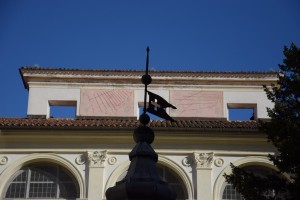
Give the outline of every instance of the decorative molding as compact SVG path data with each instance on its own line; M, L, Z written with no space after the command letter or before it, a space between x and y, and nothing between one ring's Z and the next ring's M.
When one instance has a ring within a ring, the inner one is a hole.
M219 167L223 166L224 162L225 161L221 158L219 158L214 161L215 166Z
M91 151L87 152L88 162L89 160L89 166L92 167L104 167L105 162L107 157L107 151Z
M75 160L76 164L81 165L85 164L86 162L86 156L84 155L79 155Z
M194 162L197 168L211 168L211 167L213 160L213 154L212 152L210 153L194 153Z
M8 160L8 157L7 156L4 156L0 157L0 165L4 165L7 164Z
M190 157L186 157L182 159L182 165L188 167L192 165L193 161Z
M110 157L108 158L108 162L111 166L112 165L116 164L117 160L117 158L115 157Z

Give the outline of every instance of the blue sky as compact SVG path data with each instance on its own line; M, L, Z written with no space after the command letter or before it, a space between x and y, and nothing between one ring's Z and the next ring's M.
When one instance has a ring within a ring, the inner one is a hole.
M249 1L237 0L214 0L210 1L194 0L153 0L149 1L137 0L84 1L72 0L0 0L0 88L1 92L0 103L0 116L11 117L26 117L28 92L24 88L18 70L22 66L60 67L73 68L114 69L144 69L145 63L145 46L150 45L150 67L159 70L252 71L261 71L278 70L277 66L283 59L282 50L284 45L288 45L293 42L300 47L300 0L253 0Z

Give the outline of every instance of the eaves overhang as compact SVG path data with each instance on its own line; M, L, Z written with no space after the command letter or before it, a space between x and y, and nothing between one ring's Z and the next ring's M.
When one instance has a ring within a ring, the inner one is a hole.
M139 122L137 119L127 118L129 119L119 118L121 119L115 118L83 119L49 118L0 118L0 130L87 130L110 131L131 131L135 128L139 126ZM153 120L147 125L155 131L186 132L255 132L259 132L259 123L253 120L245 121L212 120L186 119L177 119L176 122L172 122L164 120Z
M29 84L34 82L57 83L66 83L71 84L80 83L84 84L93 83L103 83L126 84L140 84L140 78L145 72L141 70L102 70L80 69L52 68L21 67L19 70L25 87L27 89L29 88ZM150 71L152 78L155 79L155 84L159 84L168 85L172 84L177 85L240 85L269 85L272 83L276 83L277 79L277 72L232 72L220 71L216 72L202 71Z

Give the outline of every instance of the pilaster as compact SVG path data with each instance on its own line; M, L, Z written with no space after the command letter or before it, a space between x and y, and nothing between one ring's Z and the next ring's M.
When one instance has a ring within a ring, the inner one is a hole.
M213 157L213 153L201 153L195 152L193 157L196 174L197 200L212 200L212 169Z
M88 179L88 200L102 200L105 191L103 191L104 189L104 178L103 180L104 174L104 169L107 156L107 152L105 151L88 151L87 154L89 170Z

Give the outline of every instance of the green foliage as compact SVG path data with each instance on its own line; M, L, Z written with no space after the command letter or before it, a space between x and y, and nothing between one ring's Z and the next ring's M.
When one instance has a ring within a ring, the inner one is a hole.
M288 197L283 198L283 194L287 191L290 186L286 180L278 175L278 173L274 171L269 174L265 175L255 173L252 171L234 166L235 165L231 164L232 172L234 172L230 175L225 175L227 182L231 183L244 198L248 200L271 200L288 199Z
M300 49L293 44L291 44L290 48L286 47L284 49L285 58L282 65L278 65L284 74L279 77L278 83L279 87L273 86L270 90L265 87L265 90L268 96L275 104L274 109L268 109L268 114L271 118L271 123L262 123L261 128L267 134L268 140L272 142L277 149L278 153L274 155L269 156L271 161L278 167L280 171L290 174L293 182L293 187L290 192L296 197L295 199L300 199L300 125Z
M276 147L277 151L275 155L269 155L269 158L280 171L282 173L287 173L291 176L291 181L287 181L280 179L278 175L273 175L267 178L255 176L255 174L250 173L243 169L238 167L232 166L233 173L230 175L224 175L227 181L233 185L247 200L284 199L300 199L300 50L295 44L291 44L290 47L285 47L283 52L285 57L282 64L278 65L281 71L278 76L278 80L277 84L270 87L264 86L267 96L274 104L274 108L268 108L268 114L271 120L267 122L260 122L260 129L266 133L269 142L270 142ZM274 197L265 197L267 191L274 191Z

